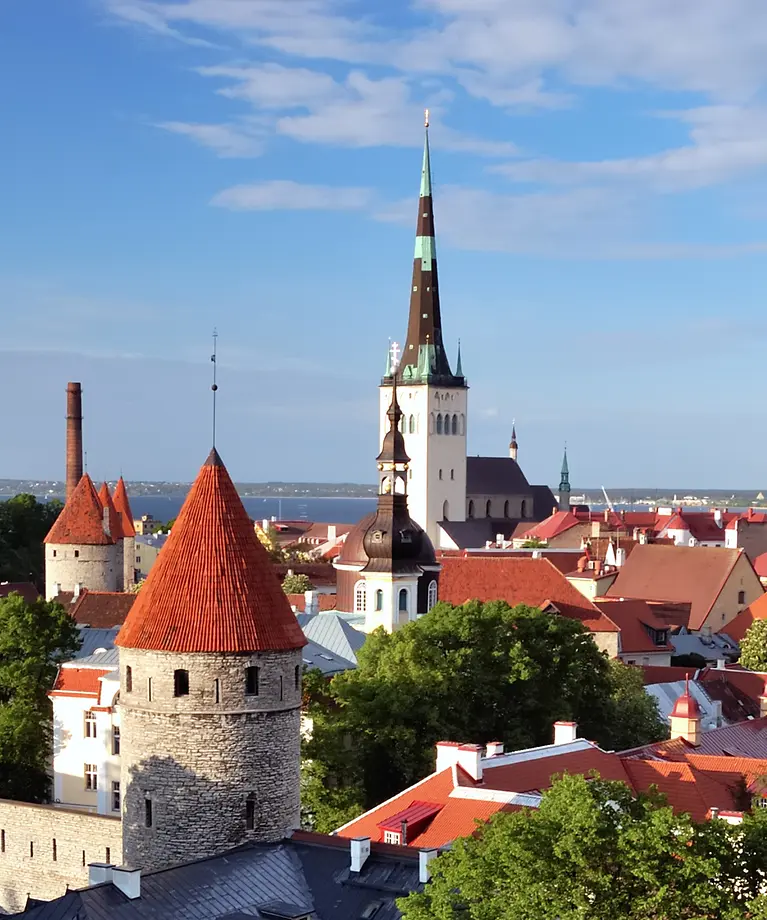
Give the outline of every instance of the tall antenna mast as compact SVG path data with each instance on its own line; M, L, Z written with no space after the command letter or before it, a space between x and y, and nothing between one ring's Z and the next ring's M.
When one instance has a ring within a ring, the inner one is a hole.
M212 392L212 445L215 449L216 439L216 396L218 387L217 384L217 340L218 336L217 331L215 327L212 334L213 344L213 352L211 356L211 361L213 365L212 384L211 388Z

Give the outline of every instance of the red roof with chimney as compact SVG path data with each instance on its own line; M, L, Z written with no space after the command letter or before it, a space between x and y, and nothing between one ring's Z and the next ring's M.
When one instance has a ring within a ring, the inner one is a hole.
M122 475L118 481L113 494L113 502L115 508L119 514L123 537L135 537L135 531L132 512L130 505L124 480Z
M600 598L595 600L595 605L620 628L621 653L658 652L675 652L674 647L668 640L669 625L655 615L651 607L646 601L634 599L630 600L611 599L607 600ZM659 644L655 643L650 631L666 635L666 642Z
M114 543L112 536L107 535L104 529L104 509L92 481L86 472L81 478L45 539L44 543L63 545L109 545Z
M213 449L189 492L165 546L151 570L117 638L117 646L173 652L245 652L299 649L307 642L275 575L271 564L218 453Z
M99 489L98 496L102 507L108 511L109 530L110 534L116 541L122 538L122 526L119 515L113 503L108 484L104 481Z
M473 554L469 556L441 556L442 570L440 576L440 599L458 606L473 598L482 601L504 600L512 606L523 604L544 609L552 605L565 617L581 620L588 629L597 632L617 632L619 628L590 601L568 582L562 573L547 559L522 558L504 555L489 556Z
M521 535L526 539L536 539L544 540L552 538L566 531L580 523L577 517L569 511L557 511L543 521L532 526Z

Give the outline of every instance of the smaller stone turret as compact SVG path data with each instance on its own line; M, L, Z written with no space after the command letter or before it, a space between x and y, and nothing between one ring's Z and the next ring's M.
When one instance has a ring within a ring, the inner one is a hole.
M697 747L700 743L702 716L699 704L689 692L689 676L685 682L685 692L678 698L670 715L671 740L680 738Z
M119 516L123 547L123 591L129 591L135 584L135 530L133 522L133 517L124 480L122 476L118 480L112 497L115 508Z
M117 525L117 514L103 507L89 474L84 474L68 499L62 511L45 539L46 598L50 599L61 591L75 592L75 585L95 591L117 591L117 554L116 537L113 531Z

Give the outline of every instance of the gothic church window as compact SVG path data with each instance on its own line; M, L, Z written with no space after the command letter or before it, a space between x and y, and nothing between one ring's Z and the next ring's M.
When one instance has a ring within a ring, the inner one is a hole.
M491 506L492 504L490 499L486 503L486 517L491 517Z
M523 500L521 504L521 517L526 519L527 515L527 506L526 501Z
M451 433L455 436L458 432L458 416L454 414L452 417L451 426Z
M506 500L504 504L504 517L508 518L510 516L509 514L510 508L510 504L508 500Z
M431 609L437 602L437 592L438 588L436 580L432 580L428 586L427 599L427 611Z
M443 418L441 413L437 415L436 422L436 434L443 434Z
M364 581L360 581L356 583L354 593L354 611L360 613L364 613L366 609L366 594Z
M416 423L415 416L411 414L409 418L409 431L411 434L416 432Z
M399 590L398 606L398 610L402 613L408 613L408 591L405 587Z
M183 669L176 669L174 672L174 696L177 697L189 695L189 674L187 670Z
M443 504L442 515L442 520L449 520L449 503L446 499Z
M468 506L468 518L471 518L470 519L474 517L474 501L470 499Z

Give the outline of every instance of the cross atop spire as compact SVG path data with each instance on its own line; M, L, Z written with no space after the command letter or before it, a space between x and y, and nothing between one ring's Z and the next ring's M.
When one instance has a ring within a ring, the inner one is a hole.
M425 110L425 134L411 293L407 338L402 355L399 379L401 383L420 383L430 381L444 385L461 386L466 385L461 374L453 375L443 343L432 198L432 188L428 128L429 124L429 111Z

